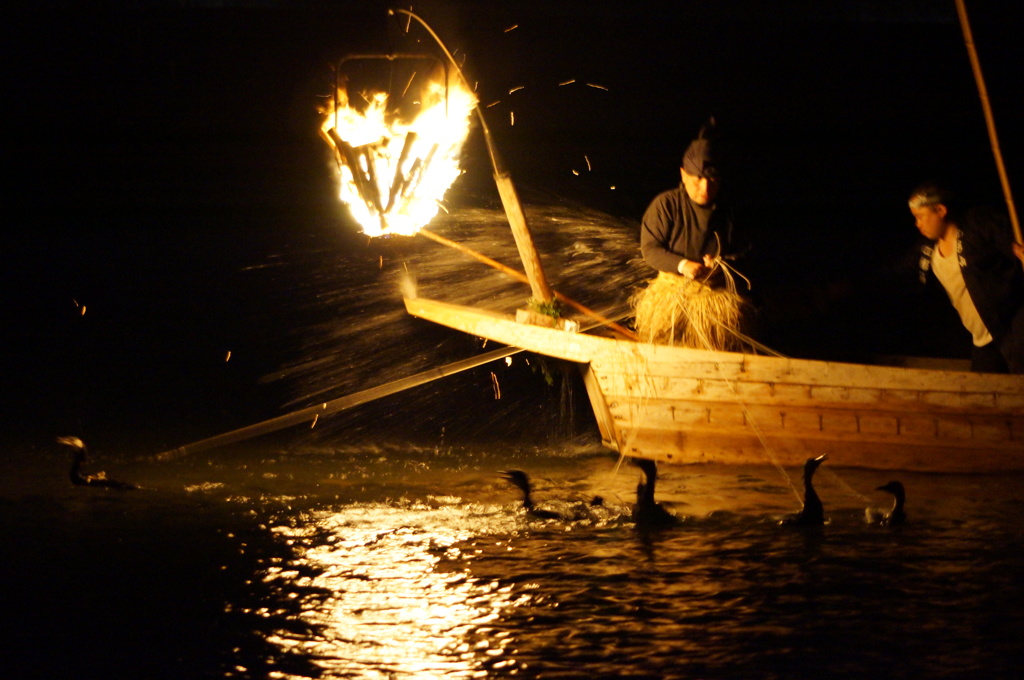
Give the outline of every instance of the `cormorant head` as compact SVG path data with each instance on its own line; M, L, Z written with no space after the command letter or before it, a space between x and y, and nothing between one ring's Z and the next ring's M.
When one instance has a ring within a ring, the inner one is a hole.
M72 436L66 437L58 437L56 441L60 444L67 446L75 450L76 456L84 459L86 455L87 451L85 444L80 438Z
M522 490L523 492L528 494L530 491L530 483L527 474L521 470L508 470L504 471L500 471L501 476Z
M823 454L816 458L810 458L806 460L804 468L804 474L808 477L812 476L821 464L826 461L828 457L827 454Z
M876 490L888 492L899 500L905 500L905 489L901 482L895 480L876 488Z
M649 482L657 478L657 465L654 460L645 458L634 458L632 462L643 471L645 477Z

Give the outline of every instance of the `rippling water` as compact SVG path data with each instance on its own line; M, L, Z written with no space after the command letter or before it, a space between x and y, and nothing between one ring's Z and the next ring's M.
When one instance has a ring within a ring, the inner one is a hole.
M406 316L397 290L410 277L422 295L508 311L524 303L527 288L453 251L419 238L368 241L343 221L316 130L314 98L329 90L328 60L351 49L379 51L382 25L346 6L335 19L239 15L41 16L14 40L15 180L3 246L3 424L0 451L0 678L137 680L360 678L1019 678L1024 601L1021 478L896 474L908 488L910 522L896 529L867 525L863 508L886 503L874 489L891 475L823 467L817 478L830 523L820 531L790 531L777 520L799 508L796 469L663 467L657 494L683 521L673 530L638 532L629 514L639 474L600 447L579 378L560 364L525 355L446 378L303 427L165 461L153 454L480 353L481 342ZM929 22L797 23L782 30L760 21L706 34L715 50L726 34L752 50L730 50L706 72L663 54L664 39L640 46L617 13L556 11L532 22L496 2L462 52L492 94L530 83L515 101L516 129L497 133L516 173L525 166L547 193L520 188L552 286L602 313L613 314L649 272L638 261L637 221L649 197L672 184L679 151L713 105L746 157L738 179L755 239L749 274L765 315L761 340L794 357L949 350L926 309L906 301L877 271L913 237L902 202L906 183L942 169L998 195L982 128L964 132L974 85L965 73L931 88L921 73L951 74L966 63L956 51L928 49L958 31ZM433 230L507 264L519 260L479 147ZM90 467L144 486L126 494L71 486L56 436L82 436L95 455ZM540 503L580 512L572 522L530 520L499 470L529 471ZM629 20L666 37L678 29L655 12L638 11ZM614 88L547 88L568 75ZM619 219L550 195L573 196L630 219ZM839 100L806 83L830 82ZM815 24L830 29L803 42Z
M887 504L873 489L891 476L873 471L821 469L817 483L831 522L819 532L780 527L777 520L800 507L788 480L771 467L662 467L658 495L683 521L677 528L639 531L629 515L639 471L596 449L442 449L249 445L165 463L139 458L108 458L106 470L147 487L129 494L70 487L58 473L67 461L59 454L40 456L3 481L6 666L22 677L184 678L705 677L1012 677L1019 668L1024 605L1020 478L898 474L908 488L910 522L900 528L865 524L864 507ZM575 521L535 520L523 513L517 493L497 473L512 466L532 473L539 504L571 509L600 494L605 502Z
M778 520L799 510L798 471L763 467L663 467L657 495L683 522L664 531L639 531L630 516L639 472L598 446L595 426L575 371L529 354L484 366L300 427L231 446L158 461L154 453L292 409L349 394L480 352L482 342L406 316L397 290L403 277L414 277L422 295L508 311L524 303L526 288L452 250L414 239L373 242L311 229L301 234L271 229L237 248L205 235L180 235L173 250L150 244L171 260L129 287L93 286L90 315L75 314L59 335L65 393L23 423L46 432L4 457L0 489L5 665L17 678L450 678L493 677L604 678L1015 677L1020 668L1024 602L1020 478L896 474L908 488L910 522L899 529L865 524L865 507L887 504L875 489L892 475L824 466L816 478L831 522L819 532L779 527ZM555 287L606 314L614 314L647 273L636 259L636 224L557 201L528 211ZM437 221L436 231L506 263L517 257L499 208L483 198ZM66 458L50 437L80 434L95 452L93 466L146 487L126 494L70 486ZM579 517L572 521L531 520L499 471L519 467L533 476L537 500ZM150 301L173 266L232 252L219 273L188 280L190 288ZM111 340L149 323L158 330L131 346ZM141 273L135 259L114 266Z

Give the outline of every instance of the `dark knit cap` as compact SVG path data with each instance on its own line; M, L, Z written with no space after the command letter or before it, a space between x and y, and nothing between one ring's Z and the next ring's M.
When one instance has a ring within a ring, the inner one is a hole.
M715 179L719 179L719 156L716 145L713 140L714 134L714 119L710 119L708 123L702 127L697 138L690 143L683 157L681 167L688 173L695 176Z

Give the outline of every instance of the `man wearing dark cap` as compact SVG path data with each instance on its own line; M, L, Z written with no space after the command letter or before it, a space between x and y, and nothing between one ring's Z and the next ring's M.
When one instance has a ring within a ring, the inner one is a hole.
M720 188L719 153L714 137L714 120L702 128L697 139L693 140L684 154L680 168L681 182L677 188L659 194L646 210L641 223L641 251L646 262L659 271L680 274L690 279L704 280L709 274L715 256L728 254L731 245L733 228L731 214L716 202Z
M739 350L747 340L742 329L746 304L736 289L731 268L722 259L733 254L733 223L730 211L718 201L720 174L720 151L713 136L715 123L712 119L689 145L682 159L680 187L658 194L646 210L641 223L641 249L645 261L659 271L658 276L631 297L635 329L642 340L653 343L721 350Z

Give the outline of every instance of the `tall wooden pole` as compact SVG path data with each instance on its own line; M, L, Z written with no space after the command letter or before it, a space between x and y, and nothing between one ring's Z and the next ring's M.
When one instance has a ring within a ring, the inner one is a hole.
M984 113L990 141L1001 182L1015 239L1018 244L1024 244L1020 225L1016 211L1008 178L999 145L993 116L989 99L966 10L963 0L956 0L956 4L960 23L963 33Z
M483 132L492 165L495 182L526 272L534 299L543 302L551 302L554 298L543 271L526 218L510 175L495 147L482 112L478 103L476 110ZM467 82L460 67L441 39L424 20L406 9L389 10L392 14L398 12L416 20L431 35L453 66L460 79Z

